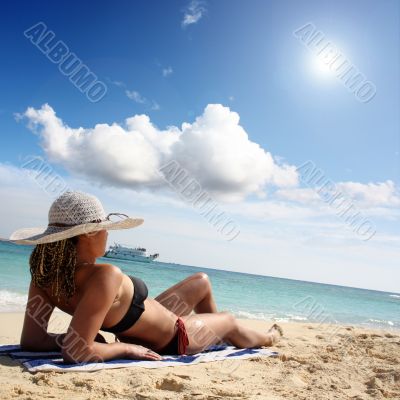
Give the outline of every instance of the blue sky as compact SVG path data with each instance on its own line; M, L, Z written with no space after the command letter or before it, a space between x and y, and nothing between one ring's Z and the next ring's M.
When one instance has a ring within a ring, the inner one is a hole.
M116 238L131 244L140 244L159 252L164 260L270 275L395 291L399 291L400 271L395 260L399 256L400 232L398 227L400 196L399 6L397 1L306 1L186 1L128 1L85 3L44 1L37 4L16 1L0 5L0 44L2 51L0 90L0 128L3 136L0 152L3 201L11 203L16 216L4 215L1 234L6 237L12 230L29 222L42 224L52 197L21 171L21 159L28 155L41 155L71 187L97 194L111 208L122 208L147 216L142 231L112 233ZM172 153L241 228L241 235L230 243L219 236L207 221L147 171L150 166L168 160L169 148L159 137L167 132L177 144ZM106 96L96 103L90 102L23 33L41 21L107 86ZM365 243L326 205L313 197L314 190L299 180L293 183L295 169L309 159L340 187L377 229L377 235ZM315 68L315 54L292 33L308 23L313 24L376 88L376 95L368 102L361 102L335 76ZM145 136L143 148L135 141L124 144L112 135L123 135L113 124L126 128L126 119L145 114L149 121L137 120L131 124ZM70 143L58 151L66 126L74 130L82 128L87 141L74 145ZM192 124L186 135L179 140L170 127L182 128L183 123ZM234 150L230 139L231 129L237 138L248 135ZM156 138L146 137L150 122L155 129ZM35 207L20 213L27 201L34 201ZM247 164L243 157L250 154L255 161ZM96 124L107 124L104 131L94 129ZM256 148L273 156L273 163ZM210 153L220 160L209 163ZM122 162L117 156L126 149ZM42 108L46 103L50 108L45 114ZM217 140L218 131L227 133Z

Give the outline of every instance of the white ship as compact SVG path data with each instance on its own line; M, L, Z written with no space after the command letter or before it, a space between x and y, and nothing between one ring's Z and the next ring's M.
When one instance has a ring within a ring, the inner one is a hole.
M108 252L107 250L104 256L105 257L119 259L144 262L149 262L155 260L159 255L158 253L149 255L147 255L146 249L138 247L136 248L130 248L126 246L116 243L114 245L109 247Z

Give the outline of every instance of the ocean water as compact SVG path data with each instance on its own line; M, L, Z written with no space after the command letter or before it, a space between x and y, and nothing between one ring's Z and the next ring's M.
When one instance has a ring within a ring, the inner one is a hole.
M400 294L353 288L241 273L158 262L142 263L104 258L104 262L111 262L119 267L126 273L136 275L145 281L149 288L149 296L154 297L169 287L188 276L199 271L207 273L211 281L217 305L220 311L229 311L241 318L282 321L293 321L366 326L400 330ZM30 277L28 260L33 247L16 245L0 241L0 312L23 311L25 308Z

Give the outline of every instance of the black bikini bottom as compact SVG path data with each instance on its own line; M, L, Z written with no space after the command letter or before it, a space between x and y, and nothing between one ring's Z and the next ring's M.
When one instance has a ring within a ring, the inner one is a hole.
M134 295L130 306L123 318L115 325L111 327L105 328L102 327L101 330L108 332L115 333L119 333L124 331L131 327L138 320L145 309L144 302L148 295L148 289L145 283L139 278L129 275L128 276L132 280L134 287Z

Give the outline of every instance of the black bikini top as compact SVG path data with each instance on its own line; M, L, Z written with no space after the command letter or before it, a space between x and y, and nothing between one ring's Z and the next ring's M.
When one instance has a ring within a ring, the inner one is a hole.
M148 289L145 283L139 278L129 275L127 276L132 280L134 287L134 294L129 308L124 316L118 323L111 327L106 328L102 326L100 329L107 332L116 333L122 332L133 326L135 322L139 319L144 310L145 310L144 301L148 296Z

